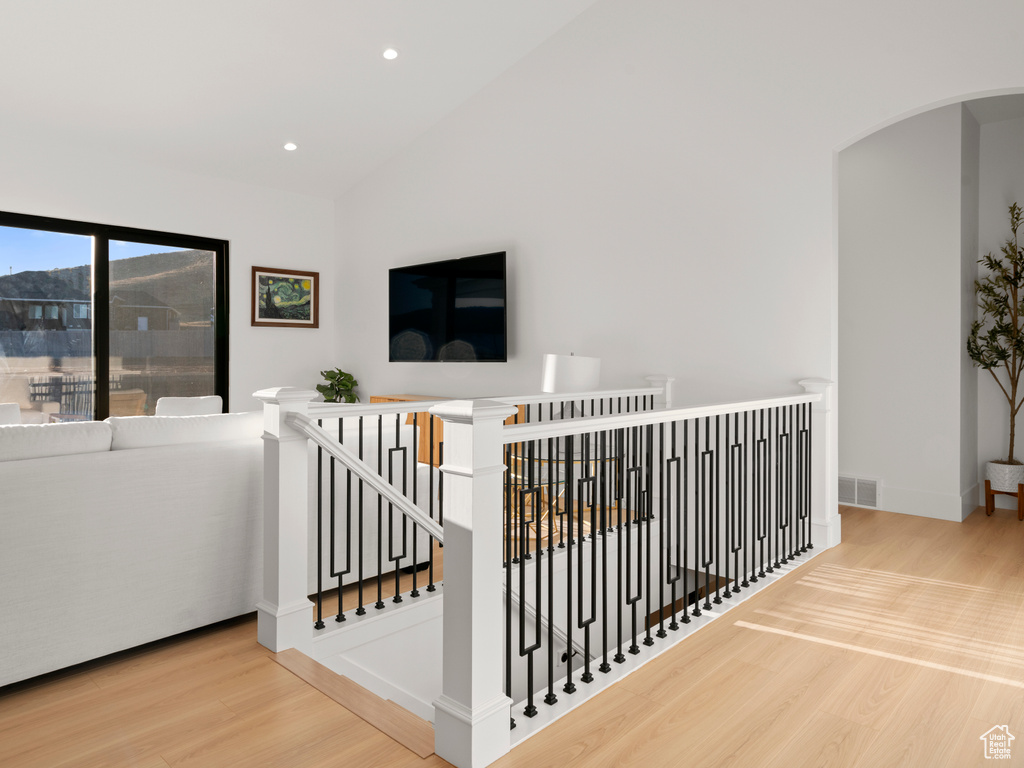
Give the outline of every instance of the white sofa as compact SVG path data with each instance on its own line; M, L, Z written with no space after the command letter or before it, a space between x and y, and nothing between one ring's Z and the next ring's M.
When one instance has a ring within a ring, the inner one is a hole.
M262 556L262 505L263 489L262 412L175 417L113 417L104 422L0 426L0 686L252 611L260 595ZM365 494L366 524L364 528L364 564L376 566L376 496ZM311 537L309 582L311 594L316 587L316 540ZM310 532L316 534L316 505L311 493ZM310 486L315 486L316 454L311 450ZM411 426L400 438L416 445ZM344 473L336 473L344 489ZM425 535L420 552L426 555Z

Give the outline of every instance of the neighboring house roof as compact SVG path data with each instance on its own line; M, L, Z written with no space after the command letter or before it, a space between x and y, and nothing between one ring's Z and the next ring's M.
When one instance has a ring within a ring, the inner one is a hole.
M168 310L177 314L179 313L174 309L145 291L139 290L124 290L118 289L115 293L111 295L110 303L114 305L135 308L159 309Z

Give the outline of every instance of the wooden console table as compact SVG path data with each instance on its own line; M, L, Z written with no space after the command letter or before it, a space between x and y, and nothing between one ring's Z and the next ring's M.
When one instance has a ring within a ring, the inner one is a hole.
M440 466L440 444L443 440L443 421L425 411L419 413L423 415L415 420L419 429L417 462ZM423 395L397 394L395 395L371 395L369 403L397 403L443 400L451 398ZM414 414L410 412L405 423L412 425ZM433 445L431 441L431 423L433 427Z
M417 424L420 430L417 460L421 463L440 466L440 445L443 440L443 421L423 410L423 417L417 419ZM454 399L450 397L413 394L396 394L392 395L370 395L370 403L398 403L446 400ZM525 406L519 405L519 418L525 418ZM510 424L516 423L516 416L507 418L505 423ZM410 413L407 418L406 424L412 424L414 413ZM431 444L431 424L433 424L433 444ZM426 416L430 419L428 423Z

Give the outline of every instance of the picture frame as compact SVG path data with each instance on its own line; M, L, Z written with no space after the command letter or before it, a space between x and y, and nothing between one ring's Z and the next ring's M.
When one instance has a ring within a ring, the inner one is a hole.
M253 266L252 271L252 326L314 328L319 328L319 274L315 272Z

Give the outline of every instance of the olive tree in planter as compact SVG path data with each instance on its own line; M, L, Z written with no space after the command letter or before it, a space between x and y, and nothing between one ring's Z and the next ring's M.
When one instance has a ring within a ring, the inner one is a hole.
M975 365L989 371L1007 400L1009 408L1009 444L1006 459L988 462L986 476L994 491L1017 493L1019 485L1024 483L1024 466L1015 457L1015 419L1024 401L1022 374L1024 370L1024 250L1018 244L1018 230L1021 224L1022 208L1014 202L1009 208L1011 236L1003 245L999 256L988 253L979 261L989 272L974 283L980 317L973 323L967 342L967 351ZM986 497L986 511L991 514L993 506Z

